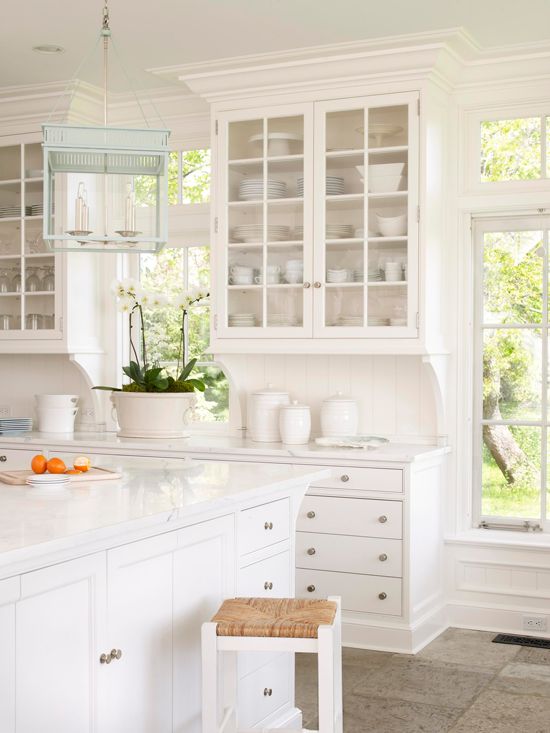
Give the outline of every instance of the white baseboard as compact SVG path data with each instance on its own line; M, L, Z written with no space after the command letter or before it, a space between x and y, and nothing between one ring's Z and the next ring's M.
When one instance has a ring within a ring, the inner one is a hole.
M427 614L412 625L408 626L402 623L378 625L374 623L368 624L356 623L344 620L342 626L342 640L344 646L397 653L410 654L415 654L443 632L448 626L445 604L440 604L431 612Z
M515 608L506 608L494 606L487 604L467 604L455 602L448 602L447 607L448 625L453 627L486 631L534 636L545 638L550 637L550 614L544 612L539 614L531 609L519 610ZM538 615L545 616L548 620L548 632L536 632L531 629L527 631L523 628L523 619L525 615Z

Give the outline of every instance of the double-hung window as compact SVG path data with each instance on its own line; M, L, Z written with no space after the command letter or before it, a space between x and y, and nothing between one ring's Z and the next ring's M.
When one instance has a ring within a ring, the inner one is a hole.
M548 252L550 216L534 215L516 218L508 217L474 220L474 238L476 261L474 416L474 491L477 518L482 526L514 526L526 528L549 528L550 506L548 499L548 468L550 416L548 406L549 317L548 313L549 261Z

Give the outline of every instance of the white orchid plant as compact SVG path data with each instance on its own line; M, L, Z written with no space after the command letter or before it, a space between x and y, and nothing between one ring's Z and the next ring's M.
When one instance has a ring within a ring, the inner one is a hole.
M142 288L139 282L131 278L122 280L117 280L112 283L111 289L117 300L119 311L128 315L130 353L130 362L128 366L123 367L123 372L131 381L121 388L100 386L94 388L115 391L146 392L180 392L205 391L205 383L200 379L189 377L198 359L192 359L185 365L185 321L191 307L205 302L210 295L207 289L194 289L178 295L172 302L165 295L149 292ZM149 365L147 359L144 316L143 309L165 307L171 305L181 311L181 325L176 378L169 375L163 367ZM134 319L136 312L139 318L141 349L141 359L138 353L133 337Z

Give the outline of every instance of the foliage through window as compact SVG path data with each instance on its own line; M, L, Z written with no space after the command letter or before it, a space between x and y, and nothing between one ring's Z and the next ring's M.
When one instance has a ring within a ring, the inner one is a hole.
M530 181L548 177L550 173L550 161L548 141L550 141L550 118L542 116L482 121L480 129L481 147L480 176L481 182Z
M549 334L548 303L548 230L550 219L543 221L539 216L536 221L524 219L513 222L476 222L476 242L478 258L478 282L476 324L477 354L476 443L474 454L477 458L477 475L480 486L480 516L489 521L531 520L543 524L547 516L548 398L548 356Z
M153 292L160 292L172 299L183 291L199 287L210 287L210 247L205 245L177 247L166 247L158 253L140 255L140 281L145 288ZM185 361L195 357L199 360L196 371L207 385L205 394L197 394L198 404L194 411L194 420L201 422L227 422L229 410L229 384L223 372L205 352L209 344L210 322L210 306L206 304L191 308L187 320L186 348ZM210 194L210 150L173 151L170 155L169 184L169 202L173 204L208 202ZM146 345L149 361L166 367L170 371L176 370L181 322L179 311L171 306L147 310L143 316L147 323L147 341Z

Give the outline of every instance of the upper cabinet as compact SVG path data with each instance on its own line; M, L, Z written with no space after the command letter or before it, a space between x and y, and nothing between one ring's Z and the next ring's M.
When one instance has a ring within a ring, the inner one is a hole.
M419 335L419 93L409 92L300 103L256 109L220 112L217 116L214 216L215 313L212 352L280 349L280 339L288 340L288 351L311 350L367 351L375 343L384 352L384 343L413 342Z

